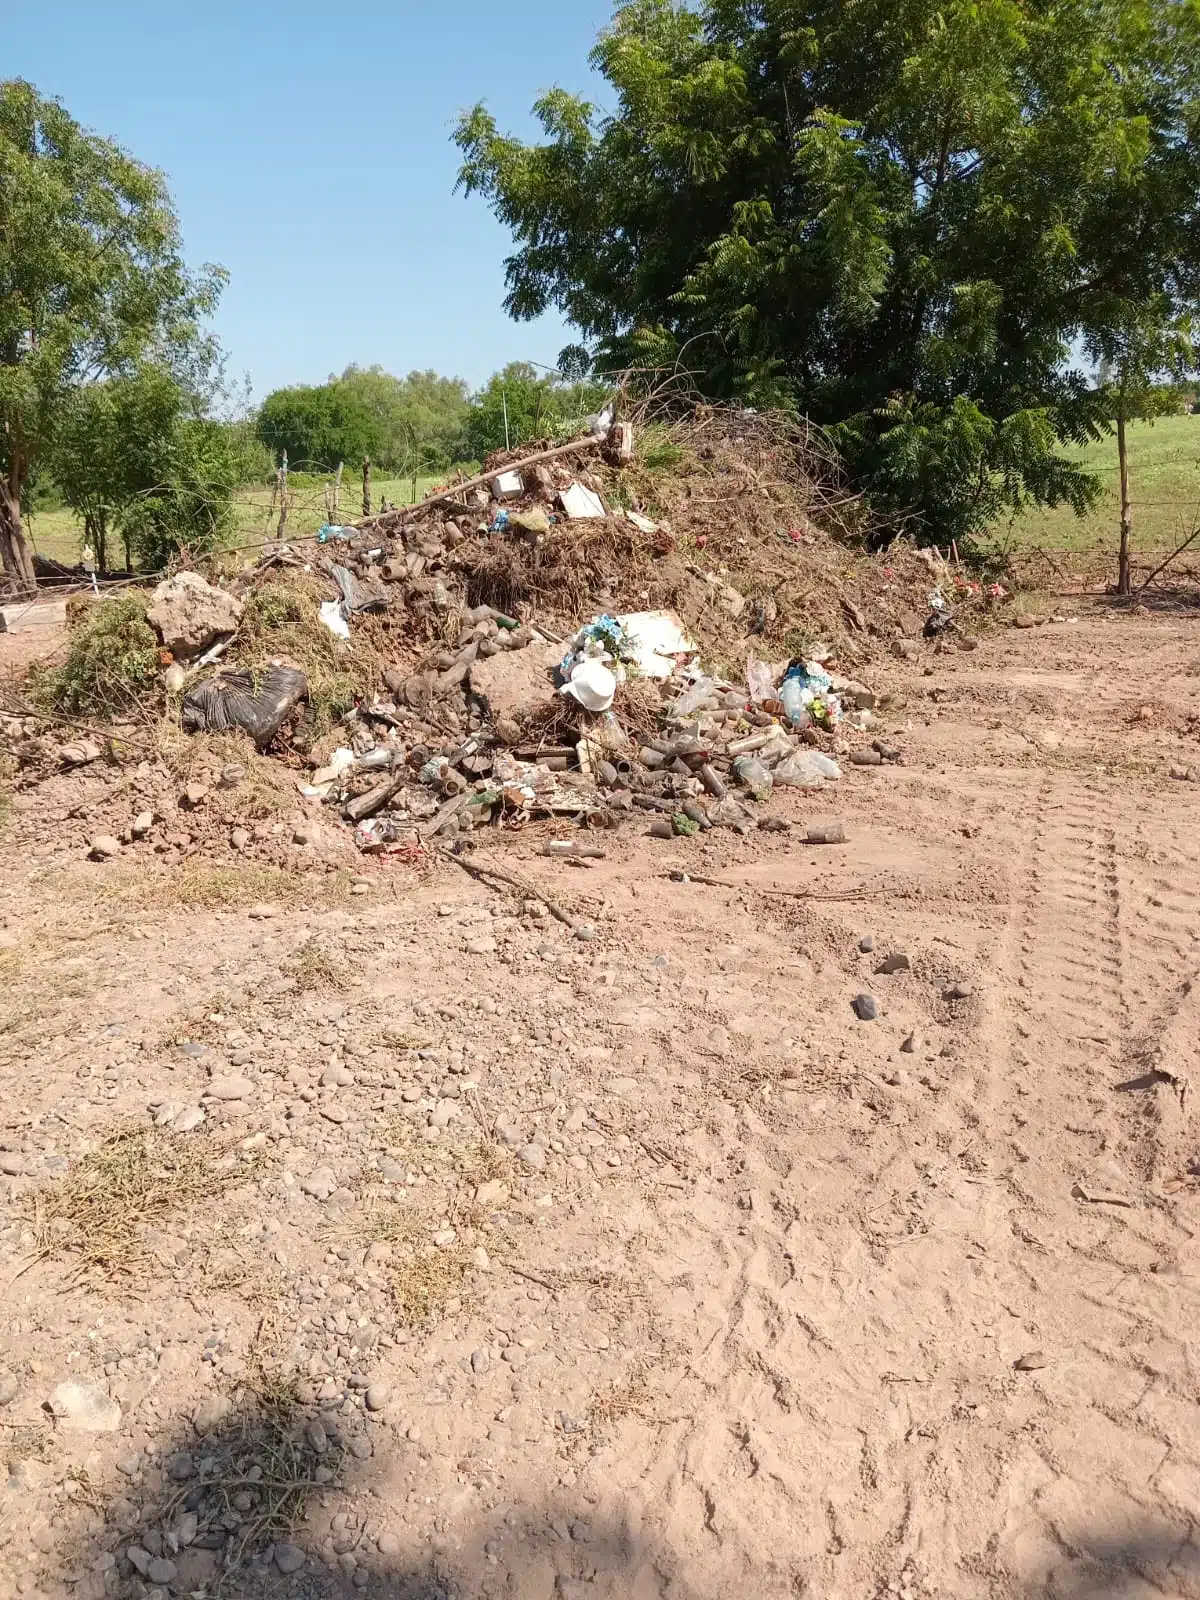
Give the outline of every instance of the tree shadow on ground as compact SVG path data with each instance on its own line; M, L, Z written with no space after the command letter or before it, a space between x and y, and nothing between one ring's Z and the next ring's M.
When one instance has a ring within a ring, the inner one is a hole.
M91 1484L62 1529L63 1542L42 1557L34 1552L11 1569L16 1592L33 1600L197 1600L592 1600L836 1600L887 1600L900 1593L922 1600L954 1600L941 1578L923 1581L918 1559L883 1575L863 1575L846 1587L771 1563L772 1529L762 1529L762 1567L737 1576L705 1569L639 1530L632 1514L602 1512L577 1488L514 1503L495 1484L484 1486L474 1510L460 1520L445 1519L419 1491L432 1474L432 1458L359 1408L333 1415L279 1390L271 1395L245 1394L227 1408L211 1403L167 1440L146 1445L137 1466L127 1451L112 1481ZM1076 1529L1043 1579L1022 1586L998 1577L988 1594L996 1600L1143 1600L1152 1595L1200 1598L1200 1553L1177 1528L1148 1516L1140 1527ZM982 1594L979 1578L965 1592Z
M1152 588L1129 597L1124 597L1108 593L1096 595L1094 603L1098 609L1116 617L1135 617L1140 613L1170 616L1194 616L1200 613L1200 583L1193 574L1176 585Z

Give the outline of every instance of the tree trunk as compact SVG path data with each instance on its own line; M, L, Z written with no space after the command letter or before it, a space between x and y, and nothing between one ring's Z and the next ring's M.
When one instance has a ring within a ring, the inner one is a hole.
M1120 527L1119 566L1117 590L1119 595L1128 596L1132 591L1130 555L1131 515L1128 460L1125 417L1122 413L1117 420L1117 435L1120 481Z
M37 592L37 584L32 547L22 523L19 491L10 479L0 479L0 559L9 582L19 595L30 596Z

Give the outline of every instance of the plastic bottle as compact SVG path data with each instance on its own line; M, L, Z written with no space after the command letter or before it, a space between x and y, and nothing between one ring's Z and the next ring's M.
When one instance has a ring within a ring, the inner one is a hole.
M748 789L756 799L763 800L769 798L773 785L772 774L762 762L749 755L737 757L733 764L733 772L738 782Z
M784 712L792 726L802 728L810 725L811 717L804 696L806 691L805 686L799 678L793 677L785 680L780 691L779 697L784 707Z

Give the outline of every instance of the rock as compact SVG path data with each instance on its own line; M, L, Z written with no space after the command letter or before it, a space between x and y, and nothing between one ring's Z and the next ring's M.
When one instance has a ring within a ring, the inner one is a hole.
M327 1167L319 1167L299 1181L299 1187L303 1193L324 1202L338 1189L338 1181L332 1170Z
M146 837L151 831L154 825L154 815L152 811L142 811L134 820L130 829L133 839L138 840Z
M478 1271L489 1271L491 1267L491 1261L487 1251L483 1246L476 1246L472 1252L471 1258L472 1264Z
M959 981L948 986L943 993L943 998L948 1001L956 1001L968 999L974 994L974 985L968 981Z
M190 1105L182 1108L173 1120L171 1125L174 1131L180 1133L185 1133L193 1131L204 1123L206 1114L199 1105Z
M166 1464L167 1475L175 1482L187 1482L196 1476L197 1470L196 1458L189 1451L179 1451L170 1457Z
M555 694L551 674L562 658L563 646L535 644L524 649L507 651L471 663L469 677L472 694L484 702L491 718L520 724L534 711L552 702Z
M180 803L185 809L194 810L200 807L210 792L208 784L196 781L187 784L180 799Z
M518 1150L518 1159L526 1166L532 1170L539 1172L544 1171L547 1163L546 1151L542 1146L531 1143Z
M158 585L147 611L148 620L161 637L164 646L177 658L186 661L202 654L214 644L235 632L243 614L243 605L230 594L211 585L193 571L181 571Z
M917 1039L915 1033L909 1033L900 1046L901 1051L906 1054L912 1054L916 1052L917 1046Z
M13 1372L3 1371L0 1375L0 1406L8 1406L20 1394L20 1382Z
M893 655L900 659L911 662L920 658L920 648L915 642L901 639L893 641L892 648Z
M875 947L875 941L873 936L869 935L865 935L859 941L858 947L861 953L865 954L869 954L873 952Z
M368 1460L373 1453L373 1448L369 1439L361 1435L355 1437L350 1440L347 1447L349 1452L356 1460Z
M57 752L58 759L63 766L73 768L87 765L99 759L102 753L101 746L91 741L83 740L61 746Z
M485 1374L489 1371L492 1359L488 1350L481 1348L473 1352L470 1359L472 1371L477 1376Z
M912 965L910 957L904 953L892 953L884 961L876 970L878 975L893 975L899 972L910 971Z
M12 1152L0 1152L0 1174L8 1176L18 1176L24 1171L24 1160L20 1154Z
M134 1545L126 1548L125 1554L127 1559L134 1568L142 1577L146 1577L152 1558L149 1552L139 1546Z
M1043 1369L1050 1365L1049 1358L1042 1350L1034 1350L1023 1355L1014 1362L1014 1370L1021 1372L1029 1372Z
M1012 623L1013 627L1022 630L1031 629L1037 626L1037 619L1028 613L1019 613L1013 616Z
M231 847L240 852L245 850L251 842L251 835L245 828L239 827L233 829L230 836Z
M115 1464L116 1470L124 1476L131 1477L135 1476L141 1468L143 1458L138 1450L124 1453L116 1458Z
M503 1203L509 1199L509 1191L507 1185L499 1179L492 1179L486 1181L477 1188L475 1195L476 1202L487 1210Z
M149 1563L146 1574L147 1579L153 1584L162 1585L170 1584L175 1578L177 1574L177 1568L174 1562L161 1557L152 1559Z
M296 1545L289 1543L277 1543L274 1548L274 1562L278 1570L285 1575L292 1575L300 1571L306 1560L305 1552Z
M62 1428L76 1431L97 1433L115 1431L121 1423L121 1406L105 1390L96 1385L69 1381L58 1385L49 1396L48 1405Z
M350 1070L340 1063L334 1063L329 1066L322 1075L320 1082L321 1087L349 1087L354 1085L355 1081L354 1075Z
M402 1547L400 1538L395 1532L385 1531L379 1534L376 1542L379 1553L385 1556L394 1556L400 1553Z
M855 997L853 1005L855 1011L860 1020L864 1022L871 1022L878 1019L878 1005L876 999L871 994L864 992Z
M365 1403L368 1410L374 1412L382 1410L387 1404L391 1395L391 1387L386 1381L377 1381L369 1386L365 1393Z
M292 835L292 842L298 846L307 847L317 844L319 837L319 829L316 824L309 822L301 822L294 827Z
M229 763L222 768L219 783L220 788L227 790L235 789L246 780L247 774L246 767L238 763Z
M229 1077L225 1078L215 1078L210 1081L205 1092L210 1098L220 1101L238 1101L250 1098L254 1092L254 1085L249 1079L242 1077Z
M320 1107L320 1114L326 1120L339 1126L347 1121L348 1114L345 1108L336 1104L325 1104Z
M92 860L102 861L113 859L119 855L121 847L117 838L111 835L101 835L94 838L91 843L89 853Z
M497 942L493 937L481 936L467 941L465 948L467 953L475 955L487 955L495 952L497 948Z
M232 1413L232 1401L228 1396L218 1393L201 1398L193 1409L192 1416L192 1423L197 1433L203 1436L215 1431Z
M850 758L852 765L864 767L873 767L883 765L883 756L879 751L872 749L860 749L852 752Z
M305 1439L312 1450L319 1455L324 1454L328 1449L328 1438L322 1423L317 1419L313 1419L308 1424L305 1430Z

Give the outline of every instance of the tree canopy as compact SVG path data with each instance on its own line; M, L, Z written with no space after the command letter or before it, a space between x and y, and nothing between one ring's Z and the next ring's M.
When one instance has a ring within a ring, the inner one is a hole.
M467 414L463 455L480 462L488 453L557 433L602 405L608 391L596 384L564 382L557 374L541 372L529 362L513 362L493 375L473 397Z
M367 368L352 365L323 385L285 388L266 396L258 416L258 435L278 459L286 449L291 465L322 471L369 456L375 465L398 472L439 471L460 457L468 401L467 386L462 380L442 377L431 371L411 373L402 380L376 366Z
M21 521L21 499L32 472L49 451L73 391L82 384L130 372L145 355L182 369L207 366L210 349L200 332L201 319L214 308L225 275L213 267L193 276L184 265L177 222L162 175L138 162L113 143L82 129L57 101L44 98L27 82L0 82L0 557L10 580L29 588L35 583L32 551Z
M1025 501L1086 503L1093 485L1055 447L1106 425L1094 386L1069 360L1074 344L1127 321L1130 304L1155 304L1168 325L1200 300L1200 10L1189 0L709 0L636 0L621 6L591 56L616 102L610 115L559 89L534 106L545 137L530 145L502 133L482 104L460 120L461 184L485 197L516 241L507 266L507 308L519 319L562 310L602 368L682 363L715 395L798 407L832 428L854 472L884 503L920 512L933 535L966 534Z

